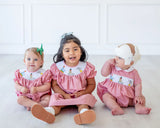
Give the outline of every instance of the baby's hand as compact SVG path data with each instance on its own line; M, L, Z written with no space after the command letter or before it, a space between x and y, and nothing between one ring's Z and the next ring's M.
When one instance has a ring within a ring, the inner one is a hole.
M29 89L25 87L22 87L20 91L24 94L29 92Z
M37 93L37 87L33 87L33 85L30 89L30 93L33 94Z
M141 105L145 104L145 97L143 96L136 96L135 99L135 104L138 104L136 103L141 104L143 104Z
M116 63L115 59L114 58L109 60L108 59L108 63L111 65L115 65Z

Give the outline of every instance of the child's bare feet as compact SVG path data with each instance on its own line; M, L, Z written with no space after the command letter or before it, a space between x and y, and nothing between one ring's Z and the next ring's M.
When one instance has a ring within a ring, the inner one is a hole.
M123 115L124 113L123 109L119 107L118 107L116 108L115 108L111 110L113 116L114 115Z
M146 106L138 105L137 107L136 105L135 112L138 114L149 114L151 110L151 108L147 108Z

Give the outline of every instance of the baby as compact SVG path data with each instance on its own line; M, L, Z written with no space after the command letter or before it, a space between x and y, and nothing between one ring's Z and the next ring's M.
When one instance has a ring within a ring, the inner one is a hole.
M138 51L138 48L136 47L132 44L128 43L129 44L123 44L117 47L115 51L116 51L116 57L107 61L106 61L101 70L101 72L102 76L107 77L109 74L109 78L106 78L105 81L98 83L97 93L101 100L111 111L113 115L120 115L125 113L121 107L135 106L135 112L138 114L149 114L151 110L151 108L146 107L145 104L145 98L142 93L142 82L137 70L134 68L134 64L140 59L140 55Z
M45 107L47 107L48 106L51 93L51 83L50 85L51 79L52 79L50 70L45 71L42 67L44 62L43 57L44 59L43 49L41 44L41 48L34 48L36 47L29 48L25 51L24 60L26 67L25 69L18 69L15 73L15 80L14 78L15 84L16 93L18 97L18 98L17 102L21 105L26 107L28 111L29 110L30 110L32 106L36 104L40 104Z

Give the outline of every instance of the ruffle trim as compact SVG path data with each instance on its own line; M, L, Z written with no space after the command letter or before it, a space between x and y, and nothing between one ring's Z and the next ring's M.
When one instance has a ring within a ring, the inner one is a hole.
M87 76L87 78L92 78L96 76L97 72L96 70L95 72L95 66L88 62L86 62L87 64L86 65L86 69L85 67L84 71L77 75L70 76L66 75L61 72L60 71L57 67L55 63L51 65L50 69L52 73L54 81L55 79L56 81L57 76L69 77L68 78L70 79L71 76L74 80L74 76L75 77Z

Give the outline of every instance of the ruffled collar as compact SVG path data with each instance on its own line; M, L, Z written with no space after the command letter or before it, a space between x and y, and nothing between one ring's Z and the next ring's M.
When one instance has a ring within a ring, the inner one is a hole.
M44 75L42 74L46 71L44 69L40 68L40 69L34 72L30 72L26 70L28 69L20 69L20 72L21 76L25 78L26 79L30 80L34 80L38 78L42 75Z
M130 72L134 70L135 69L134 66L132 66L128 69L124 70L116 66L115 65L116 70L120 71L121 70L125 71L126 72Z
M77 75L84 71L85 67L86 67L86 63L84 62L82 62L80 61L77 66L73 67L70 67L66 65L64 61L59 61L61 62L56 63L57 68L61 71L60 72L64 73L65 75L72 76Z

